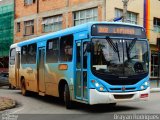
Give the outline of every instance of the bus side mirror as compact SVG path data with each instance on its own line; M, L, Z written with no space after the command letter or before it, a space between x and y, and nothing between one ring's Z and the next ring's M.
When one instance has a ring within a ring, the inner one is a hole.
M88 42L86 48L87 53L88 52L92 52L93 48L93 43L92 42Z

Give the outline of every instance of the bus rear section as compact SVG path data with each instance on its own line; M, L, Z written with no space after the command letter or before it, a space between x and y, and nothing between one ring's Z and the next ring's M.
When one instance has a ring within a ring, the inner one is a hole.
M9 59L9 78L10 88L13 88L11 89L16 88L20 88L19 74L20 64L20 48L16 45L18 44L13 44L13 46L12 44L10 48Z

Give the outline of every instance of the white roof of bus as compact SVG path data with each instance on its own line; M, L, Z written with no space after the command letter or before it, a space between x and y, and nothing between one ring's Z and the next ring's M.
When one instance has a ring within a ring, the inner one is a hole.
M15 43L11 45L10 48L16 48L17 47L17 43Z

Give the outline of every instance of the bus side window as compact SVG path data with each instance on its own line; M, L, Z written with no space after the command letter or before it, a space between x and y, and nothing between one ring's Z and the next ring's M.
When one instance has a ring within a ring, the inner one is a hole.
M27 59L28 55L27 57L28 51L28 46L23 46L21 50L21 64L27 64Z
M57 37L56 39L52 39L48 41L47 42L47 48L46 61L47 63L51 63L58 62L59 52L59 40Z
M60 61L64 61L68 62L72 61L73 52L72 54L73 50L73 35L68 35L70 36L65 36L61 38L60 43Z
M35 64L36 62L36 54L37 48L37 44L32 44L28 46L28 63L31 64Z

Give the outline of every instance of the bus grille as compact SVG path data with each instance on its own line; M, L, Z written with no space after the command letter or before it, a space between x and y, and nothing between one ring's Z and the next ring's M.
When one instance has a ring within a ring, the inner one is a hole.
M121 88L110 88L111 91L121 91L123 89ZM137 88L133 87L131 88L125 88L125 91L133 91Z

